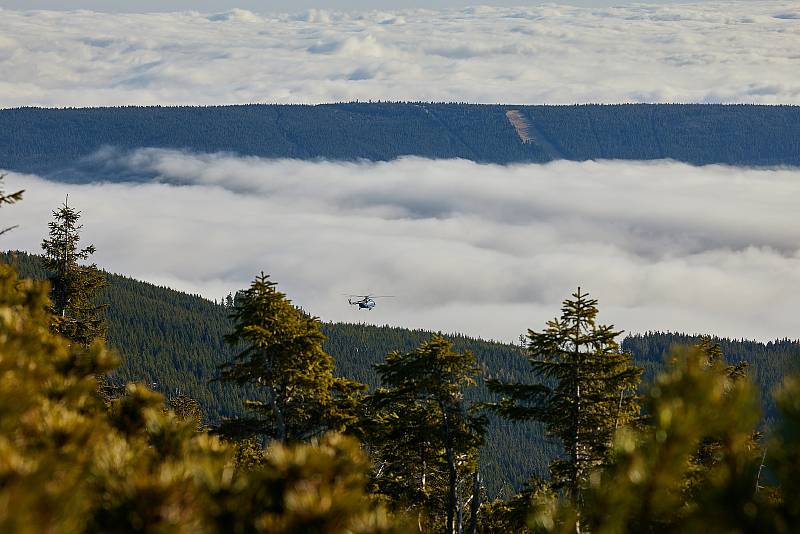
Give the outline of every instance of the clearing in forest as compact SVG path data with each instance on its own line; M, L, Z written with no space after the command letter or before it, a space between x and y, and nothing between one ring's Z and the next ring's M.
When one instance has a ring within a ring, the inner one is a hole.
M523 144L527 144L533 142L529 131L530 124L527 118L523 116L519 110L510 110L506 112L506 116L510 123L512 124Z

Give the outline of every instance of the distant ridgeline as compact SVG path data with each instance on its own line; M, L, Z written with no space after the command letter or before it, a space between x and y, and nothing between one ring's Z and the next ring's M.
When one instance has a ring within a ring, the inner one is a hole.
M216 365L229 359L232 354L222 338L231 329L227 309L206 299L118 275L108 274L109 284L101 298L109 305L107 343L121 354L124 363L114 376L117 381L145 381L170 398L180 392L199 400L210 423L222 417L242 412L242 400L257 397L254 392L210 380L217 376ZM507 422L493 417L482 454L482 474L491 495L510 495L506 489L519 488L530 472L545 473L554 446L536 425ZM371 364L382 362L386 354L394 350L409 351L431 336L431 332L359 324L325 323L322 329L328 337L325 348L335 359L338 374L377 386L377 376ZM749 361L749 373L761 390L767 420L771 419L776 410L769 394L785 374L800 368L800 342L787 340L767 343L718 339L729 362ZM521 347L457 336L453 338L455 350L469 349L474 353L486 376L525 381L529 367ZM649 333L627 337L622 346L635 355L636 364L645 367L645 381L652 379L673 342L692 343L698 338L679 334ZM38 279L46 278L39 256L18 253L0 252L0 262L13 264L22 276ZM482 382L472 397L490 400ZM543 324L530 324L532 329L542 329ZM554 307L553 317L560 311Z
M0 110L0 168L45 174L56 178L89 180L101 164L90 156L106 146L125 151L146 147L207 152L224 152L268 158L280 158L383 161L409 155L438 159L461 158L486 163L546 162L559 159L576 160L607 159L646 160L666 158L693 164L724 164L753 166L800 165L800 106L681 104L656 104L528 106L425 103L345 103L317 105L248 105L205 107L134 107L55 109L25 108ZM136 179L140 177L115 174L104 179Z

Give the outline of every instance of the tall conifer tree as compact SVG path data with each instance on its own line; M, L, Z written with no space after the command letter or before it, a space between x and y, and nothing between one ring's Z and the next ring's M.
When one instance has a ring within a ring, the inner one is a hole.
M96 264L80 265L78 261L87 261L96 250L93 244L79 249L81 225L79 223L81 212L74 209L66 201L59 209L53 211L54 220L49 223L49 237L43 240L42 245L44 252L44 266L49 272L49 279L51 286L52 311L54 316L54 330L74 342L87 347L91 342L104 336L105 332L104 305L96 303L96 298L100 289L107 285L105 275L97 269Z
M606 462L615 429L637 420L639 413L637 387L643 370L632 365L632 356L620 351L616 338L622 333L609 326L596 324L597 302L579 289L571 298L564 301L560 318L549 321L543 332L528 331L528 349L531 368L538 381L532 384L510 383L493 380L488 381L489 388L504 397L495 407L499 413L511 419L543 422L549 433L560 439L567 457L551 463L551 476L555 487L564 489L579 510L581 491L585 487L590 473Z
M459 488L464 487L467 493L473 493L472 475L477 470L478 450L482 443L486 423L484 417L468 412L463 396L463 388L475 385L478 372L474 356L469 352L456 352L451 349L451 342L440 336L435 336L410 353L394 352L387 356L385 363L376 365L383 387L370 397L378 423L375 434L375 455L379 465L376 480L380 492L389 495L397 506L417 508L420 519L420 530L425 529L423 517L433 520L445 518L444 531L450 534L460 528L464 502L459 495Z
M334 359L323 350L322 344L325 338L320 329L318 320L296 308L265 274L261 272L247 290L237 293L231 314L234 324L234 331L225 338L238 351L233 360L220 366L220 380L255 386L265 400L248 400L245 406L256 413L257 417L232 419L224 422L221 432L233 435L259 434L280 442L306 440L328 429L347 430L348 423L353 425L358 404L355 400L363 389L360 384L333 376Z

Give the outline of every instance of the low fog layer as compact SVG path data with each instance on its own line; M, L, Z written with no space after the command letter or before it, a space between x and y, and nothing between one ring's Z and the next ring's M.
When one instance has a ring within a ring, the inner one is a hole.
M141 14L0 10L0 106L90 106L136 104L212 104L261 102L306 103L372 99L528 103L619 102L703 102L800 103L800 7L795 0L757 2L705 2L696 4L583 8L553 5L515 8L479 7L435 11L427 10L335 12L312 10L297 15L259 14L239 9L214 14L193 12Z
M560 302L580 285L600 300L601 319L629 331L672 330L752 338L798 337L797 305L800 295L800 227L797 223L797 200L800 196L800 170L753 170L714 166L698 168L671 162L570 162L504 167L460 161L399 160L394 162L353 164L280 161L142 150L109 163L139 173L155 173L159 180L143 184L67 185L12 173L6 177L6 189L26 188L24 202L2 208L2 225L21 224L3 238L3 247L37 252L51 213L69 192L70 203L83 211L84 239L97 245L96 261L103 268L217 299L244 286L261 270L267 272L294 301L325 320L360 321L444 330L509 341L530 328L538 329L559 312ZM349 307L342 294L365 292L395 295L369 313Z

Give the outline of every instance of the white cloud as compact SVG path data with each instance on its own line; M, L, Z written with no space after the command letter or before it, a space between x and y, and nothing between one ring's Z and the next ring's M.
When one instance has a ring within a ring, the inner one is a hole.
M263 19L251 11L235 8L225 12L215 14L208 16L208 20L218 22L264 22Z
M349 12L311 10L299 15L259 14L240 9L214 14L192 12L139 14L4 10L0 22L0 106L87 106L133 104L210 104L264 102L323 102L360 99L540 103L607 102L611 101L800 103L800 54L800 17L794 0L757 2L706 2L698 4L588 8L553 5L513 8L486 7L461 9Z
M108 269L215 298L246 285L260 269L269 273L296 302L325 319L384 323L461 332L509 341L528 328L540 328L560 310L560 302L579 284L600 300L601 318L629 331L662 329L753 338L798 337L796 306L800 296L800 233L795 206L800 194L800 170L753 170L718 166L696 167L670 162L571 162L503 167L468 162L403 159L387 163L348 163L277 161L143 149L128 155L106 154L131 171L159 176L158 180L140 184L66 185L12 173L7 177L7 189L27 188L23 203L2 209L4 226L18 222L22 227L3 237L3 247L37 250L51 211L69 191L71 203L84 210L85 238L98 246L97 262ZM341 294L367 292L397 295L368 313L349 308Z

